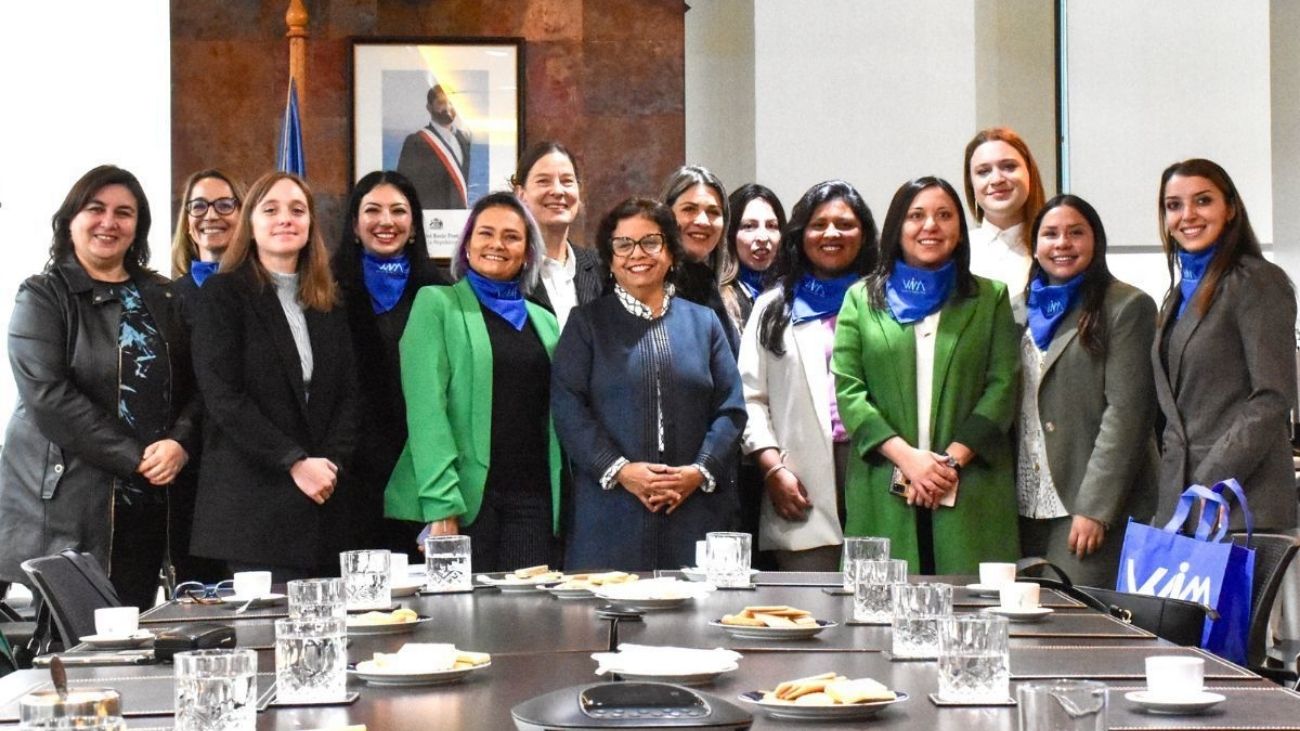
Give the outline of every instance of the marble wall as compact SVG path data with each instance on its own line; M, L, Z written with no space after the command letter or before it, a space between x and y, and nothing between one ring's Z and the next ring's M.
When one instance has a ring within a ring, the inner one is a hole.
M525 100L524 144L544 139L559 139L579 155L586 215L574 237L589 242L600 215L629 194L656 194L663 178L683 161L684 149L684 3L680 0L305 0L310 17L303 113L308 175L332 246L350 185L351 42L354 38L523 37ZM191 171L215 165L249 182L273 167L288 79L288 44L284 16L288 0L171 0L172 145L173 213L178 209L181 184Z

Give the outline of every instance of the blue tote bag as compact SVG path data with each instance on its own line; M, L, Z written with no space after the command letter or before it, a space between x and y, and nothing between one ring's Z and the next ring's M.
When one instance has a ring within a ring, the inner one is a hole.
M1201 646L1231 661L1244 665L1249 627L1255 555L1254 551L1225 540L1231 507L1223 492L1230 492L1237 500L1249 535L1253 530L1253 518L1240 485L1234 480L1227 480L1209 488L1194 484L1183 492L1173 516L1162 529L1130 520L1127 526L1116 589L1121 591L1200 602L1217 610L1220 618L1206 621ZM1201 516L1193 536L1179 533L1197 500L1203 505ZM1220 517L1218 528L1214 530L1215 517Z

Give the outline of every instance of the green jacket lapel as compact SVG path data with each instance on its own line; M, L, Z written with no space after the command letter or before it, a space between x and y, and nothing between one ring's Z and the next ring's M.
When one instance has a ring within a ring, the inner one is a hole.
M945 393L948 386L949 378L960 379L960 374L950 374L950 368L963 332L971 322L977 309L978 297L965 297L955 292L943 308L936 336L934 359L932 410L940 403L939 395ZM927 415L931 418L933 427L933 415Z
M886 308L871 309L879 340L882 344L881 353L887 353L892 363L888 370L894 378L894 393L891 397L897 399L894 413L903 414L911 421L894 425L910 443L914 443L918 432L918 422L916 414L916 354L915 335L913 327L901 325ZM877 398L883 401L887 395L881 394Z
M492 384L493 362L490 342L480 304L467 279L463 279L454 286L465 330L465 338L469 345L470 381L472 404L472 432L474 440L474 458L484 466L488 464L490 453L492 402Z

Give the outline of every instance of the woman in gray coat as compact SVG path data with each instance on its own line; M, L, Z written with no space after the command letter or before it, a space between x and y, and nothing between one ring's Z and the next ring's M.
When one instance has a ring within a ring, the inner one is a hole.
M1157 398L1165 419L1159 481L1158 521L1172 514L1178 493L1190 484L1210 485L1228 478L1236 478L1245 489L1257 530L1280 531L1297 526L1297 504L1289 434L1289 412L1297 398L1293 332L1297 311L1295 292L1283 269L1264 260L1244 205L1229 175L1216 162L1192 158L1170 166L1162 173L1159 198L1159 224L1172 284L1161 308L1153 357ZM1241 511L1234 511L1231 529L1243 529ZM1175 285L1174 268L1181 272Z
M1034 259L1025 293L1028 325L1021 342L1022 389L1017 460L1017 484L1022 548L1026 555L1046 557L1081 585L1113 586L1127 518L1149 519L1153 508L1156 451L1153 428L1155 407L1149 354L1154 335L1156 307L1150 296L1114 278L1106 263L1107 238L1095 208L1077 196L1061 195L1047 202L1032 223Z

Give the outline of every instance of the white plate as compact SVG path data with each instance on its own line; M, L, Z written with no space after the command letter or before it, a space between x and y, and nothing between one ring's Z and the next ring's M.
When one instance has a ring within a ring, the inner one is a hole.
M349 622L347 626L347 633L351 636L375 636L406 633L411 632L418 626L431 621L430 617L421 617L413 621L393 624L355 625Z
M735 638L770 640L790 640L811 638L828 628L838 626L837 622L826 620L817 620L817 626L785 627L759 627L723 624L720 620L710 621L708 626L719 627Z
M363 661L357 665L356 669L349 670L349 673L371 685L382 686L419 686L445 684L460 681L471 673L491 667L491 662L482 665L465 668L416 673L405 673L374 670L371 661Z
M249 608L253 609L273 606L282 603L287 599L286 595L278 593L269 593L258 597L253 598ZM249 601L251 597L236 595L220 596L221 601L226 604L231 604L236 606L240 606Z
M390 593L392 597L397 598L413 596L425 587L425 581L419 581L417 582L393 583L390 587Z
M1154 694L1149 691L1142 691L1132 691L1125 694L1125 698L1140 705L1147 711L1154 714L1175 715L1187 715L1201 713L1226 700L1224 695L1206 691L1201 691L1182 697L1173 698Z
M114 650L138 648L154 640L154 634L147 630L138 630L132 634L123 636L97 634L80 637L79 640L95 649Z
M976 596L990 598L999 598L1000 594L1000 589L995 585L987 585L979 583L973 583L965 585L966 589Z
M508 575L500 577L485 574L481 574L475 577L479 583L498 588L504 591L529 591L541 585L560 583L568 579L563 574L559 577L545 575L524 579L513 577Z
M697 686L711 683L724 673L735 671L739 665L735 663L730 663L723 667L707 671L685 671L680 673L638 672L634 670L620 670L610 671L628 681L651 682L658 682L689 686Z
M865 718L875 714L894 704L906 701L909 697L907 693L895 690L897 697L893 700L851 704L829 705L823 706L762 702L763 691L752 691L739 695L740 700L749 703L775 718L783 718L803 720L844 720Z
M589 599L595 597L592 588L562 588L558 586L542 586L537 589L549 593L558 599L565 600Z
M695 582L701 582L705 581L707 577L705 569L698 567L682 567L681 572L686 579ZM759 573L759 570L750 568L749 575L751 578Z
M1011 623L1029 623L1041 621L1055 612L1052 608L1042 607L1031 609L1009 609L996 606L985 608L981 611L1006 617Z

